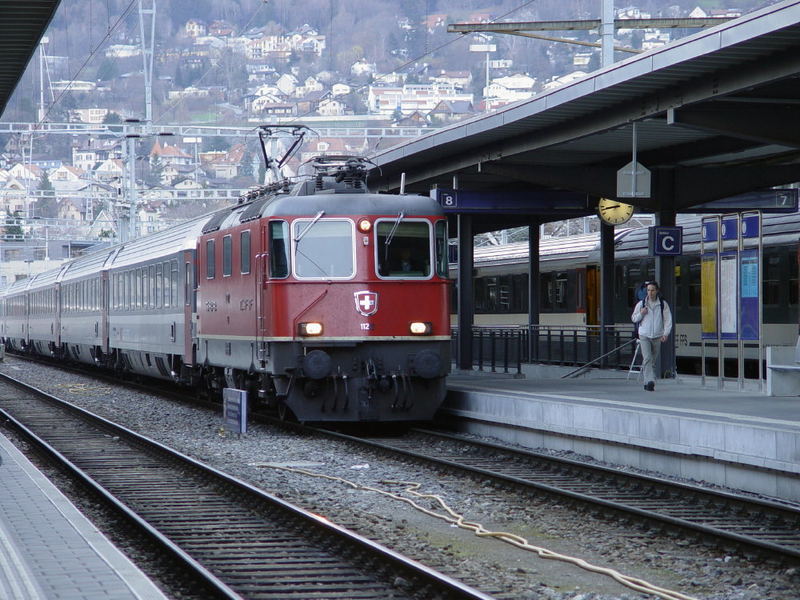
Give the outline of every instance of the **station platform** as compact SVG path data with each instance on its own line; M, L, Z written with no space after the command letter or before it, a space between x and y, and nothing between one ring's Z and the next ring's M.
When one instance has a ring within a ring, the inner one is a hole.
M7 438L0 434L0 598L12 600L111 600L166 600L166 596L85 517Z
M800 502L800 397L771 397L756 389L740 391L730 381L720 390L715 379L690 377L656 381L656 391L646 392L637 376L623 371L592 370L582 377L562 379L572 368L525 366L522 379L508 374L473 371L455 371L448 377L448 396L438 416L444 423L448 415L459 416L463 430L531 448L566 450L607 462L768 495L779 499Z

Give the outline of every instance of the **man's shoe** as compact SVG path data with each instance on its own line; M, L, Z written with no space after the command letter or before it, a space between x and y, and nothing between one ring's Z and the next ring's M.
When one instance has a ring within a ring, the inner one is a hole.
M647 383L646 383L644 387L645 390L650 391L654 391L654 383L655 382L651 381Z

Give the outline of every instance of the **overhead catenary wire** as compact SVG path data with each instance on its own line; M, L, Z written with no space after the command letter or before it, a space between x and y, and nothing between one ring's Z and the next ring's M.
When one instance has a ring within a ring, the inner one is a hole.
M61 92L53 101L40 119L34 127L32 133L39 129L46 120L52 110L70 89L81 73L117 28L124 20L134 5L139 0L130 0L128 5L120 16L94 48L93 47L81 65ZM69 34L69 28L66 29L67 37Z
M540 558L560 561L575 565L585 570L610 577L622 585L641 593L650 594L664 600L697 600L695 597L655 585L645 580L626 575L612 568L598 566L580 558L555 552L546 548L530 544L526 539L513 533L487 530L480 523L469 521L450 507L441 496L419 492L422 484L416 482L385 480L378 482L387 485L404 486L404 492L416 498L428 500L441 507L443 513L424 507L414 500L398 493L357 483L338 476L334 476L299 468L267 463L256 463L252 466L266 467L342 483L358 490L373 492L408 504L427 515L447 522L460 528L472 531L476 536L496 539L505 542L523 550L536 553Z

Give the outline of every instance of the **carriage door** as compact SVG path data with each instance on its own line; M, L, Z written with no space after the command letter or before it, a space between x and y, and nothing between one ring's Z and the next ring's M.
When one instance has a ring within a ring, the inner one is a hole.
M263 342L262 338L267 335L267 315L271 304L269 296L268 277L269 279L269 232L267 222L262 221L258 243L260 248L255 252L256 260L254 267L256 270L256 276L255 281L258 288L257 294L256 321L256 331L257 343Z
M194 330L196 326L197 298L196 252L191 250L185 250L182 257L183 265L183 324L174 323L176 339L172 342L180 344L181 340L176 338L182 337L183 345L183 358L185 364L194 364L195 358L193 351L193 342L198 333ZM178 271L172 275L178 277Z
M101 336L100 343L103 355L108 355L109 351L109 306L111 298L109 280L109 271L104 269L101 273L101 287L99 303L100 315L100 332Z

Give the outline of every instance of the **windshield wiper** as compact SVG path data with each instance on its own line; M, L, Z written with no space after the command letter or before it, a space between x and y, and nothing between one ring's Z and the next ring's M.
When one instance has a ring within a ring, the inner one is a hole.
M295 244L298 244L299 242L310 229L324 214L325 212L324 210L320 210L315 216L311 222L297 235L294 240Z
M385 246L389 246L394 237L400 223L404 217L404 211L401 210L391 230L384 243Z

